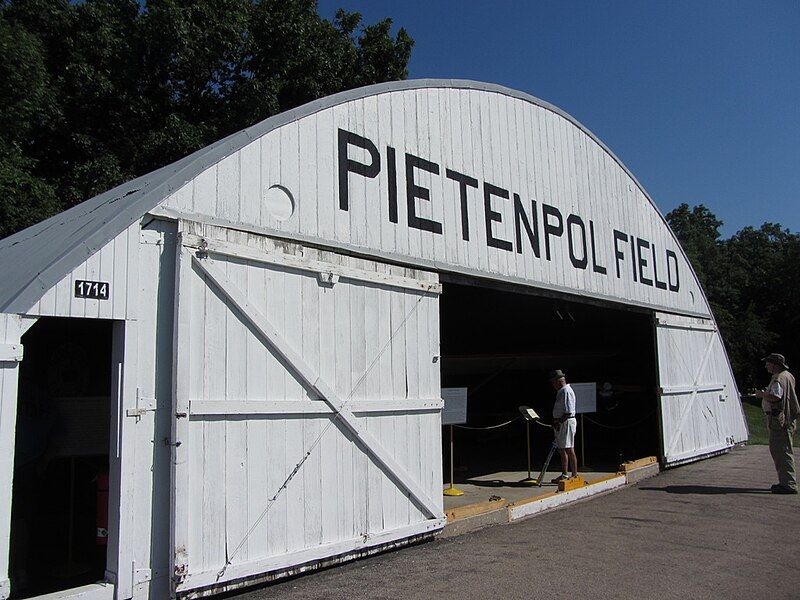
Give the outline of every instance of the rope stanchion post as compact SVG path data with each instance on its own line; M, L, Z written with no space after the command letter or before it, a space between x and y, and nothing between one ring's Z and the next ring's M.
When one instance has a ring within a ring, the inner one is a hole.
M537 484L537 480L533 479L531 473L531 467L532 455L531 451L530 430L530 424L528 420L525 420L526 433L527 451L527 477L519 482L533 486Z
M531 469L531 459L530 421L538 421L539 417L537 413L532 409L526 406L520 406L519 410L525 422L526 432L527 464L527 477L521 480L520 483L534 486L538 484L538 480L532 478Z
M581 427L580 425L581 431L581 467L585 469L586 465L585 460L585 439L584 434L585 424L584 415L585 414L581 413Z
M461 496L465 493L454 486L454 429L453 424L449 425L450 435L450 483L448 488L443 491L443 495L448 496Z

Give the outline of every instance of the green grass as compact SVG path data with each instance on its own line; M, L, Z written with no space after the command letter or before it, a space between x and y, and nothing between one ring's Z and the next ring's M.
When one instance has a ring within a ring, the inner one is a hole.
M743 406L748 426L750 436L748 442L749 444L760 445L767 445L769 436L766 424L766 418L761 408L760 400L756 399L743 399ZM800 443L800 432L796 432L793 440L796 448Z
M768 432L766 424L766 418L761 408L759 399L758 404L753 403L748 399L743 399L743 406L750 436L748 442L750 444L757 444L764 445L768 444Z

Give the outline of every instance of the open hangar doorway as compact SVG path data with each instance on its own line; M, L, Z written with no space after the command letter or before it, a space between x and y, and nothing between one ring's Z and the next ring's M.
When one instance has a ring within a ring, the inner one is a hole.
M104 579L107 561L108 488L112 377L113 322L108 320L45 317L40 319L23 335L24 358L20 366L17 412L10 549L11 599L26 598L73 588Z
M451 275L441 277L444 285L440 303L442 388L468 387L467 426L455 428L455 481L494 473L527 470L527 458L525 424L517 407L529 405L550 425L555 391L547 379L550 370L563 369L569 383L596 383L597 395L596 412L579 417L576 444L580 469L616 471L620 462L660 453L660 437L655 350L652 313L628 307L590 302L575 297L545 295L545 291ZM530 425L533 470L539 471L553 439L552 429ZM449 431L443 431L443 465L449 465ZM514 419L508 426L488 428ZM550 469L560 468L557 456Z

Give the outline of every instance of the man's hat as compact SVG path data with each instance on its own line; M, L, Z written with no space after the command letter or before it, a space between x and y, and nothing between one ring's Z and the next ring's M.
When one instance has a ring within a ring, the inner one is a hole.
M551 371L548 375L548 380L551 381L557 380L563 378L565 378L565 375L562 370L558 369L558 370Z
M762 359L763 361L772 363L780 366L784 369L788 369L788 366L785 361L785 357L781 354L776 353L772 353Z

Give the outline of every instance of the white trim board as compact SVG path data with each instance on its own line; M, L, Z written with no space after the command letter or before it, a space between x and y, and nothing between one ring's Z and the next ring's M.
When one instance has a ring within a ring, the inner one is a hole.
M334 411L329 404L320 400L316 401L288 400L259 400L239 401L191 400L189 406L189 414L193 417L200 417L208 415L295 415L299 416L312 414L319 415L333 415ZM394 401L366 400L352 401L347 404L353 413L397 413L430 412L442 410L443 402L438 399L419 399L415 400Z
M509 521L512 521L558 507L571 502L621 487L627 484L627 480L624 474L595 483L590 483L583 487L568 491L560 492L544 498L518 505L510 505L508 509L509 513Z
M268 252L208 237L203 237L192 234L183 234L183 243L186 247L207 252L219 256L230 257L286 267L325 275L401 288L438 294L442 294L442 285L436 282L360 269L280 252ZM334 279L329 283L335 283Z

